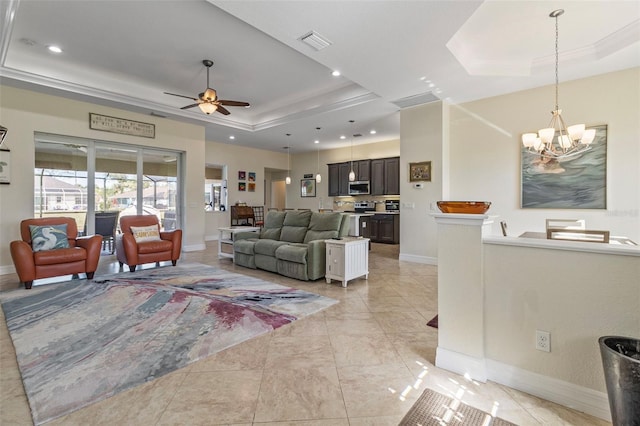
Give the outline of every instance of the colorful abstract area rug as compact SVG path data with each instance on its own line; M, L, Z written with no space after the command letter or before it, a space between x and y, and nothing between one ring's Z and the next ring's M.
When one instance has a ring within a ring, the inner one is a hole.
M398 426L443 426L447 425L464 426L517 426L517 425L465 404L456 399L441 394L429 389L426 389L402 420Z
M203 358L333 305L337 300L200 264L184 264L176 266L116 274L88 280L79 280L53 285L49 289L22 297L3 298L2 304L35 424L41 424L140 384L152 380Z

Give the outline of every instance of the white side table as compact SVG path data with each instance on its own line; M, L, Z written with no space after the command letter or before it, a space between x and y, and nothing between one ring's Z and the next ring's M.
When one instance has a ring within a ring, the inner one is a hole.
M238 226L233 226L231 227L224 227L218 228L219 233L218 244L218 258L234 258L234 237L236 233L245 232L255 232L256 234L260 231L260 227Z
M368 280L368 256L369 238L347 237L337 240L335 239L325 240L326 246L326 267L325 278L327 283L331 283L332 279L342 281L342 286L347 288L347 282L352 279L363 276Z

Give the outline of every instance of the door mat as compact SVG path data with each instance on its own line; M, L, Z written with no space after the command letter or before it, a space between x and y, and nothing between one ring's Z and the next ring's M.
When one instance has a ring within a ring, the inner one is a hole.
M441 426L445 425L468 426L518 426L515 424L493 416L490 414L462 403L458 400L438 393L429 389L426 389L402 420L398 426Z

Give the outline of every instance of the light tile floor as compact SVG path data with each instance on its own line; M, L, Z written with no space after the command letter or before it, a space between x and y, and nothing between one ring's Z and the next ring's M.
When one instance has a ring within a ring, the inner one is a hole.
M82 409L49 423L53 425L233 425L374 426L397 425L424 389L429 388L445 394L457 394L465 403L488 412L497 408L497 416L521 425L605 425L609 423L492 382L483 384L472 382L434 366L438 331L425 325L437 312L437 269L433 266L398 261L398 246L374 244L370 256L369 280L357 279L344 288L337 282L301 282L266 272L237 267L228 259L218 260L215 242L210 242L205 251L184 253L180 262L199 262L332 297L341 302L326 310L224 351L153 381ZM0 425L30 425L32 421L3 314L0 323ZM98 275L118 272L118 265L113 256L102 256ZM18 288L16 275L0 275L0 290L8 290Z

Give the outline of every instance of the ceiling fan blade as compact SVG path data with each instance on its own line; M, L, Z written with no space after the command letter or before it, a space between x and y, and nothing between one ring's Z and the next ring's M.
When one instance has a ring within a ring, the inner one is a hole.
M218 105L216 110L224 115L228 115L231 113L228 110L221 105Z
M242 106L246 107L250 105L250 104L246 102L227 100L218 100L219 104L229 106Z
M179 97L190 99L195 101L199 100L198 99L191 96L188 96L177 94L166 92L163 93L166 94Z
M182 110L189 109L195 107L199 105L199 103L195 103L197 104L193 104L180 108Z

